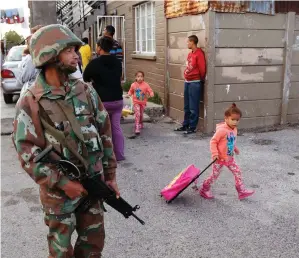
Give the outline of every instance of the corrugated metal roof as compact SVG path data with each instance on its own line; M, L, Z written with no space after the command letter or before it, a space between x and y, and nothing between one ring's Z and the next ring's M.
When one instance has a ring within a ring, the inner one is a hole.
M168 18L173 18L185 15L193 15L201 13L205 13L208 9L208 0L202 0L204 1L197 0L193 1L181 0L165 0L164 5L164 9L165 17Z
M299 14L299 1L277 1L273 0L263 1L230 1L224 0L214 1L202 0L204 1L195 0L191 1L183 0L165 0L164 5L165 6L164 10L166 18L172 18L181 16L186 15L204 13L209 9L216 12L246 13L247 12L258 13L270 15L275 15L275 13L280 13L295 12Z
M210 10L217 12L226 12L241 13L245 13L247 8L246 1L228 1L224 0L222 1L210 1L209 4Z
M299 2L297 1L275 1L275 12L278 13L297 12L295 13L299 14Z
M260 13L263 14L274 15L275 13L275 7L274 0L270 0L272 1L247 1L247 3L246 3L248 7L246 8L246 12Z
M225 1L213 1L209 2L210 8L212 10L218 12L224 12L243 13L250 12L266 14L270 14L275 15L274 0L266 1L227 1L223 0Z

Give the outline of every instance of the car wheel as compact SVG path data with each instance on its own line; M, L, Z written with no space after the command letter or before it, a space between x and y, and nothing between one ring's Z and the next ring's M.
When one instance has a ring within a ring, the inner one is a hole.
M3 94L4 100L5 103L8 104L12 104L13 102L13 95L11 94Z

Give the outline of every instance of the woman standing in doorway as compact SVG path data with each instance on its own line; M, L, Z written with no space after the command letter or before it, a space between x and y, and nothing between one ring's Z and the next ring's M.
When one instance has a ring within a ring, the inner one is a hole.
M97 53L99 57L92 60L85 68L83 76L84 81L88 82L92 82L93 86L102 100L106 110L109 114L112 128L112 137L116 159L120 161L125 159L124 154L124 139L122 130L120 124L121 115L123 107L123 91L121 86L122 66L120 61L113 55L109 53L113 46L113 40L108 37L101 37L97 43Z

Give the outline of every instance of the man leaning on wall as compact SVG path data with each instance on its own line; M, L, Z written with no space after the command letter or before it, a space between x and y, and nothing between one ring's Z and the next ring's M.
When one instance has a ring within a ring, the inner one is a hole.
M206 65L204 53L198 46L198 39L196 35L192 35L188 37L188 47L191 51L188 55L186 64L188 64L184 72L184 77L185 81L184 86L184 119L183 123L181 127L175 129L175 131L182 132L185 134L191 134L196 132L197 125L199 120L199 108L200 102L201 88L205 79L206 73Z

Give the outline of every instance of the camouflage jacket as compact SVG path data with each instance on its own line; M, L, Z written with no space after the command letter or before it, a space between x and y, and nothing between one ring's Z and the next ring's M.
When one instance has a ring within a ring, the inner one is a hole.
M99 97L94 89L90 86L78 80L70 79L67 85L59 88L51 86L47 84L42 73L40 73L37 78L35 84L21 96L16 106L16 115L14 121L13 141L23 168L36 183L40 185L40 196L44 211L51 214L61 214L73 212L80 202L81 198L72 200L67 197L61 187L70 180L59 173L54 165L47 163L34 163L33 160L36 155L47 146L51 144L54 148L76 164L79 160L74 157L69 150L62 146L56 138L45 131L42 125L40 115L42 107L46 114L55 125L63 123L63 131L67 133L71 146L81 154L84 150L87 157L89 174L94 174L103 173L106 180L112 180L115 176L116 160L114 155L111 137L111 127L109 117ZM56 101L63 101L63 103L72 109L75 117L80 126L84 141L79 140L75 132L63 112L56 103Z

